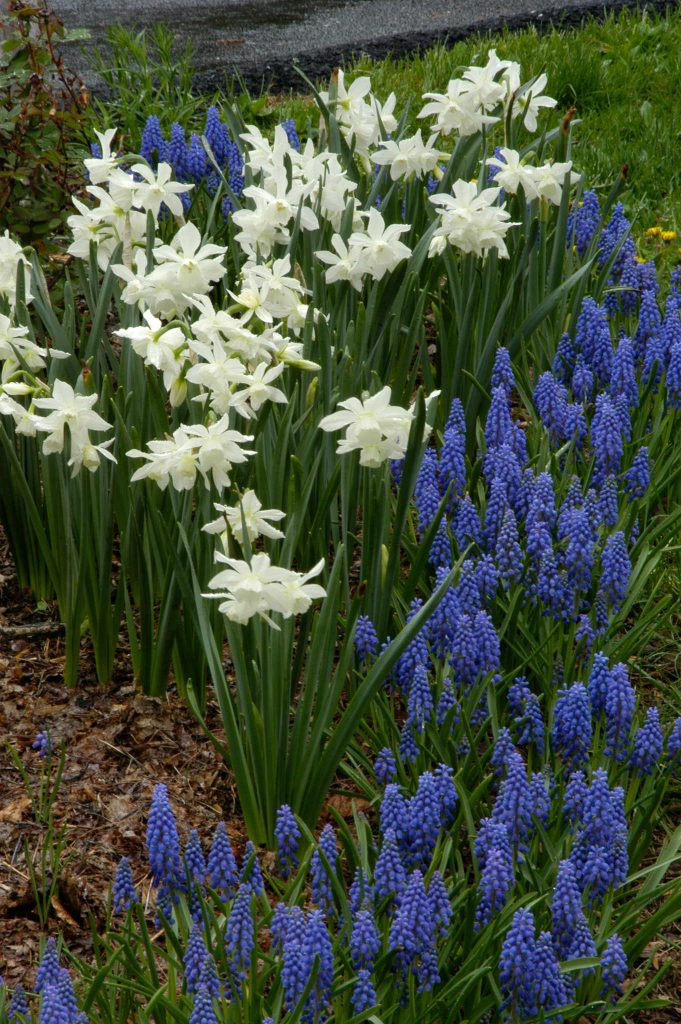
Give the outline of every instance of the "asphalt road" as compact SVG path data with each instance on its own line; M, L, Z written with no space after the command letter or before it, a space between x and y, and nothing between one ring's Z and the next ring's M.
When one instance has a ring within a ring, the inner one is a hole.
M88 28L95 43L102 43L106 26L118 21L129 27L148 27L159 21L171 26L181 44L188 37L195 46L197 87L210 91L237 69L251 88L263 84L286 88L301 82L293 69L295 63L309 76L322 76L354 55L365 53L375 57L414 51L440 40L456 40L478 31L494 31L506 25L513 26L578 23L584 16L636 5L636 0L465 0L251 0L52 0L53 8L69 28ZM73 45L68 48L68 63L84 75L90 87L98 88L88 70L87 55ZM649 3L651 7L678 6L679 1Z

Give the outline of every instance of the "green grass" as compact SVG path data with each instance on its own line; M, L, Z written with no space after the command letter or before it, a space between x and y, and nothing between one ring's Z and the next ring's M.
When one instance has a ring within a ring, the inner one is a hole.
M589 20L579 29L555 29L541 34L535 29L490 36L476 36L448 47L440 45L419 56L373 62L364 58L347 70L352 74L370 74L374 90L380 98L394 90L400 107L410 102L410 122L416 128L420 94L427 90L443 91L449 78L468 64L485 61L488 48L495 47L499 56L521 62L524 81L544 70L549 76L548 93L557 98L559 111L575 105L580 122L574 129L574 162L592 187L608 189L624 163L630 168L624 202L629 215L636 218L636 236L655 223L680 232L680 238L670 243L648 241L646 255L664 248L676 263L681 243L681 94L681 12L671 9L666 15L625 11L602 22ZM305 96L291 96L283 101L284 116L294 116L301 128L310 116L310 99Z

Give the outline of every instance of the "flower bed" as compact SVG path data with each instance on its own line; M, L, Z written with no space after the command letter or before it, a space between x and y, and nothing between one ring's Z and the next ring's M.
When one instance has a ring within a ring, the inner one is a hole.
M624 986L629 972L643 978L648 940L680 911L681 894L669 875L681 838L677 830L650 863L651 839L681 752L681 718L662 727L658 708L640 706L634 689L636 657L670 609L663 568L677 526L680 455L673 442L681 396L681 304L677 276L658 282L654 265L638 258L616 189L601 199L571 167L571 111L552 128L546 75L522 84L521 68L494 53L423 100L425 131L406 137L392 97L378 101L367 77L347 84L341 71L317 100L321 119L316 138L299 139L291 123L266 138L232 109L210 109L202 138L148 121L139 155L117 152L113 128L84 163L90 183L70 220L72 263L58 303L36 257L2 239L0 444L13 484L0 493L0 512L22 585L57 605L65 628L65 680L77 687L81 636L89 636L99 679L109 681L123 624L134 674L145 694L163 695L170 674L193 715L204 724L208 686L217 697L225 739L208 731L232 772L251 841L277 849L278 865L263 875L256 846L247 846L238 865L224 827L218 824L207 859L197 830L182 849L166 786L156 786L146 829L156 920L146 914L126 858L113 883L112 914L91 963L75 958L77 998L52 939L46 944L31 1007L15 987L9 1018L132 1020L142 1016L252 1021L614 1019L650 1006L650 983ZM339 769L367 809L312 834ZM44 734L40 813L49 824L63 759ZM35 900L48 918L43 872Z

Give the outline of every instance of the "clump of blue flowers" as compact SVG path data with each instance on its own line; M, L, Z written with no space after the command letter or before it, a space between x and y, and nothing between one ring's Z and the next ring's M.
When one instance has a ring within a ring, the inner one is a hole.
M160 161L169 162L176 180L204 186L210 195L215 194L221 182L224 182L225 194L222 203L222 213L225 220L234 208L233 200L241 195L244 185L244 161L238 144L231 136L226 124L222 121L218 107L212 104L208 110L204 127L200 133L191 133L188 139L183 127L176 122L172 123L168 139L164 138L158 117L151 115L147 120L141 137L140 155L155 169ZM186 192L181 198L187 209L192 201ZM288 132L295 131L295 125L288 124Z

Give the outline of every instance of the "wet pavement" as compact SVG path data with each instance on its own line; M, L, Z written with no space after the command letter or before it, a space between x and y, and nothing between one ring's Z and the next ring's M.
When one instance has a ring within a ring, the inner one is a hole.
M566 0L410 0L144 0L52 0L52 7L70 29L87 28L95 45L104 41L106 26L118 21L127 27L146 28L162 21L172 29L180 45L188 38L194 45L197 87L209 91L221 85L225 77L238 71L249 87L258 89L262 84L280 88L296 87L300 82L294 64L312 77L327 75L334 67L364 52L374 57L411 52L445 39L453 41L479 31L495 31L506 25L519 28L528 24L575 24L588 15L637 5L635 0ZM98 85L88 71L87 56L75 43L68 47L68 62L83 75L91 88ZM668 3L654 3L647 6L674 6Z

